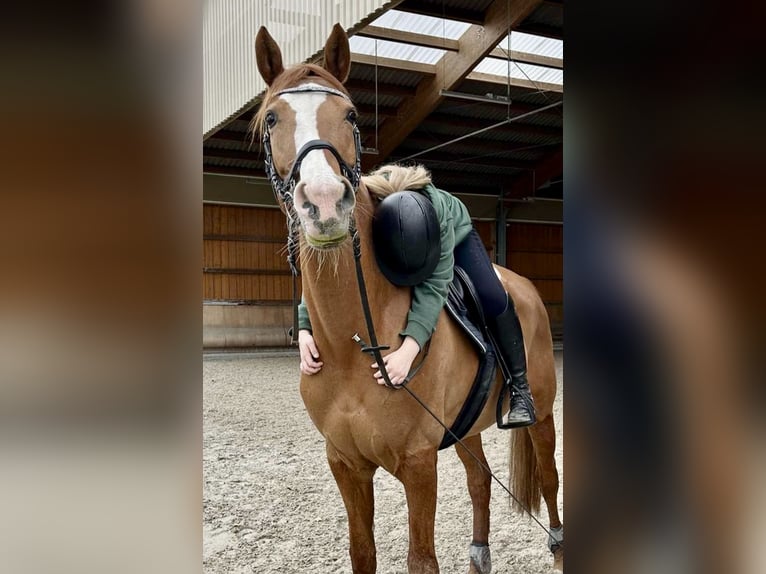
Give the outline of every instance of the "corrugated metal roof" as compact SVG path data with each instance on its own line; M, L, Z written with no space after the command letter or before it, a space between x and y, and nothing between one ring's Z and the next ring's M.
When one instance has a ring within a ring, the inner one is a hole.
M205 143L205 149L233 150L240 151L251 151L257 156L262 155L259 149L258 142L253 146L252 150L250 149L250 135L243 133L243 137L241 142L232 140L212 139L212 138Z
M375 26L416 33L453 40L460 38L471 25L447 19L390 10L372 22ZM445 50L354 35L350 40L351 51L354 53L428 64L437 64L446 53ZM513 32L499 43L498 47L509 50L554 58L563 59L563 41L517 32ZM510 78L563 85L563 70L524 63L510 62ZM473 69L478 72L507 77L509 73L509 61L497 58L486 58Z
M398 107L403 99L402 97L390 95L378 94L378 105L381 107ZM362 93L361 92L354 97L354 101L356 105L375 105L375 93L366 92Z
M263 169L263 161L253 161L219 157L215 156L209 156L205 158L205 165L220 167L226 167L242 169Z
M513 31L510 36L510 43L507 35L498 43L498 47L505 49L561 59L563 59L563 41L525 33Z
M443 18L438 18L395 10L390 10L375 20L374 25L390 29L423 34L440 38L456 40L471 26L467 23Z
M351 51L354 53L402 60L412 62L416 62L430 64L434 64L438 62L447 51L399 42L395 42L359 36L354 36L349 39Z
M542 144L547 143L560 143L562 139L561 136L530 133L521 129L517 132L509 128L514 124L510 124L507 129L499 129L487 131L476 137L477 140L483 140L507 142L526 142ZM474 131L475 128L463 126L455 123L436 121L431 118L427 118L416 131L421 130L432 135L449 136L444 138L443 141L465 135Z
M440 114L473 119L479 119L487 121L487 125L504 120L508 115L508 106L497 104L483 104L467 101L447 99L436 109ZM559 108L553 108L546 113L529 115L524 118L524 123L529 124L545 126L562 127L562 117ZM514 117L528 112L526 109L519 110L513 108L513 104L516 100L512 97L511 111L510 116Z
M504 120L509 115L509 107L493 102L482 102L446 97L384 161L424 162L448 187L452 181L476 192L484 184L502 189L522 172L560 150L562 143L563 107L554 108L459 141L411 160L406 158ZM510 62L500 56L486 58L473 69L492 78L464 80L449 89L459 92L500 97L506 95L505 79L510 71L511 78L522 82L510 87L511 117L517 116L564 99L560 90L537 92L529 82L563 85L563 41L535 35L538 28L541 34L558 35L563 24L560 5L551 10L537 11L521 24L532 33L514 32L499 42L497 47L514 52L547 58L555 61L522 57ZM432 77L420 71L401 69L397 61L433 65L436 72L446 51L435 47L425 47L355 34L350 38L351 52L388 59L386 66L359 62L352 64L348 86L354 101L362 110L359 122L365 146L376 146L376 129L399 121L400 115L418 105L417 96L420 84ZM369 23L376 27L429 36L437 46L441 38L452 46L470 27L469 23L437 17L443 13L479 22L491 0L414 0L415 9L430 12L429 16L391 9ZM228 169L242 173L258 172L263 169L259 152L259 141L251 149L246 127L250 112L241 114L240 121L230 121L219 139L209 139L205 146L205 165L224 172ZM344 0L277 0L284 14L300 15L320 21L316 6ZM287 38L307 31L291 26L289 17L274 28ZM377 101L381 114L375 126L376 80L380 85ZM315 22L313 33L322 35L316 40L323 44L324 38ZM236 3L256 2L252 0L229 0ZM411 4L405 0L401 7ZM236 141L241 132L242 141Z
M253 51L253 42L259 26L266 25L281 47L285 66L304 61L321 50L333 25L338 21L347 29L352 27L386 4L386 0L269 0L209 0L204 3L203 30L203 134L209 133L256 98L266 87L256 68Z

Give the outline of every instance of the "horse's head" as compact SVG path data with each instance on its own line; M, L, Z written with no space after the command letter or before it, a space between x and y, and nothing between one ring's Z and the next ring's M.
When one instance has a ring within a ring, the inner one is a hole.
M281 52L275 41L263 26L256 36L256 58L259 71L269 87L254 121L254 127L263 134L267 169L281 201L292 198L306 241L316 249L329 249L337 246L348 237L349 219L356 203L355 193L360 173L360 143L356 121L356 111L342 84L347 78L350 65L350 53L347 35L340 25L336 24L326 43L324 51L324 66L300 65L287 70L283 69Z

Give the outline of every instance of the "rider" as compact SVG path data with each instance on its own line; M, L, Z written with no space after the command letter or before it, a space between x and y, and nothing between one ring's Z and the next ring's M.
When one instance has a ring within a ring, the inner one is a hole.
M400 347L383 358L392 384L401 384L408 374L415 358L431 336L445 302L449 285L453 278L453 268L456 263L469 275L479 296L487 323L511 372L511 405L508 417L503 426L507 428L531 425L536 421L533 402L526 377L526 359L521 327L514 305L495 272L480 238L473 226L467 209L461 201L447 192L437 189L429 182L419 190L420 194L389 196L391 201L383 200L376 212L376 220L383 209L387 210L384 218L394 226L407 219L406 213L412 213L413 199L419 204L415 211L424 215L426 225L437 226L440 243L439 256L415 271L411 269L394 284L413 285L412 301L405 328L400 334L403 340ZM298 338L301 360L300 371L308 376L321 371L322 365L314 339L306 305L303 299L298 309ZM385 384L376 363L371 367L377 369L373 376L378 384ZM393 236L406 237L407 229L391 229ZM388 178L387 166L372 174ZM424 176L428 177L426 169L419 166ZM416 243L403 241L402 247ZM424 196L431 202L417 199ZM391 279L391 269L387 275Z

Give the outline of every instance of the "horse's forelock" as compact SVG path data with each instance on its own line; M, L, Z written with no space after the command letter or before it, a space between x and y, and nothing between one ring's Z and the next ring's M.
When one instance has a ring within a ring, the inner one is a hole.
M272 101L280 91L298 85L301 81L306 79L323 81L330 87L340 91L350 97L346 89L330 72L319 66L312 64L302 64L288 69L278 76L264 94L261 104L250 125L251 136L252 140L261 133L264 123L265 114Z

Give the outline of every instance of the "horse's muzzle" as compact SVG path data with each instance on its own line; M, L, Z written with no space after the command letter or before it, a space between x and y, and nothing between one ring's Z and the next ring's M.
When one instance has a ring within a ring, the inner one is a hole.
M348 235L349 219L355 205L355 197L353 189L345 178L334 177L301 182L297 185L295 191L295 207L307 241L311 246L320 249L328 249L336 246L343 242Z

